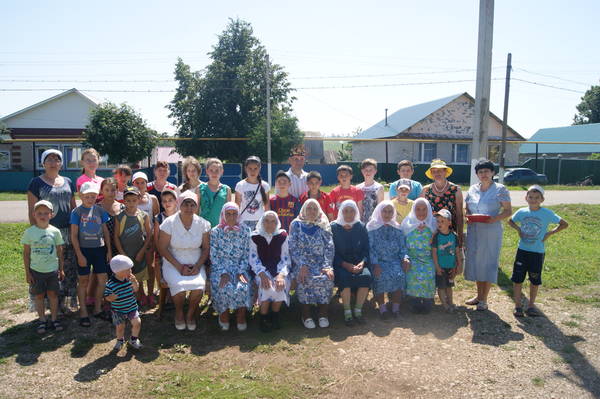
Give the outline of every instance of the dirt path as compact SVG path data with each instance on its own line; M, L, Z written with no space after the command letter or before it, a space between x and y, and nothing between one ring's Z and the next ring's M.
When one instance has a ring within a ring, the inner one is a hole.
M142 339L146 347L140 351L123 351L116 355L110 352L113 344L112 331L108 323L99 322L96 329L81 329L71 318L66 332L38 337L27 322L33 314L2 314L0 341L0 396L10 398L32 397L57 398L61 397L86 398L127 396L168 398L187 397L341 397L428 398L495 397L524 397L588 398L600 396L600 348L598 286L577 291L578 304L564 300L566 292L555 291L541 295L540 306L548 317L516 320L512 315L512 304L504 292L494 288L490 302L492 311L479 312L463 307L455 314L447 314L438 307L430 315L416 315L406 312L402 321L381 322L372 311L368 312L368 325L349 329L342 324L340 305L333 307L332 328L309 331L301 328L297 308L287 312L283 331L261 335L254 320L247 333L219 333L214 317L203 317L200 332L177 332L172 325L170 312L160 324L152 313L144 315ZM464 290L457 294L460 304L471 292Z

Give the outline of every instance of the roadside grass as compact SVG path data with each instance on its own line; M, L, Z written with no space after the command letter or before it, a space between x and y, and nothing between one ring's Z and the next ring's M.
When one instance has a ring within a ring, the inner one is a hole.
M23 192L0 192L0 201L12 201L27 200L27 194Z
M21 223L6 223L0 225L0 309L4 309L13 301L20 298L25 298L27 294L27 285L25 281L22 254L22 248L20 241L22 234L29 224Z

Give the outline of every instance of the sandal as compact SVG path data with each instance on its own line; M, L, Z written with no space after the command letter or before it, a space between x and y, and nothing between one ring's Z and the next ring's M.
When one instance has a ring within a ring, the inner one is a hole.
M56 331L63 331L63 327L59 320L56 320L51 322L52 324L52 328Z
M36 330L38 334L42 334L46 333L47 329L47 322L45 321L39 321L37 325Z
M87 327L86 328L91 326L91 322L89 317L81 317L79 321L80 326L85 327Z
M529 307L526 311L527 316L532 317L538 317L542 316L542 314L537 308L533 307Z
M523 317L525 316L522 308L520 307L516 307L513 313L514 316L517 317Z
M479 301L477 297L475 297L465 301L466 306L467 305L476 305L480 302Z

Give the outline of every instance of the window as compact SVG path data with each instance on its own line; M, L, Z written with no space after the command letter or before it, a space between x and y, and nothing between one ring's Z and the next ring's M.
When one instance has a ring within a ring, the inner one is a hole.
M494 163L498 164L500 161L500 145L489 145L488 148L488 159Z
M10 151L6 150L0 150L0 170L6 170L11 168L10 161Z
M63 148L63 155L65 159L64 162L64 167L67 169L82 169L81 158L82 148L78 145L65 145Z
M433 159L437 158L437 143L420 143L419 148L419 161L421 162L425 162L430 163Z
M468 164L469 162L469 148L470 148L469 144L453 144L452 147L452 159L453 163L463 163Z
M41 156L43 152L49 149L55 149L60 150L59 146L57 145L37 145L35 146L36 152L36 159L35 161L37 166L35 167L39 170L43 170L43 166L40 161L41 161ZM63 166L64 168L64 163Z

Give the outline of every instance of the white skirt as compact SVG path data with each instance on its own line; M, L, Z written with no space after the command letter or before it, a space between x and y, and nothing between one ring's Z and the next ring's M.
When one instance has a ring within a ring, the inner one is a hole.
M256 277L256 282L259 286L259 292L258 299L259 303L266 302L266 301L279 302L284 301L289 307L289 290L290 286L289 281L286 277L285 282L285 286L283 290L279 291L275 290L275 279L271 279L271 288L267 289L263 289L260 285L260 278Z
M204 290L206 283L206 275L205 266L202 264L200 271L197 275L189 276L182 276L177 269L174 268L169 262L163 261L162 272L163 278L168 285L171 295L173 296L181 292L196 290Z

